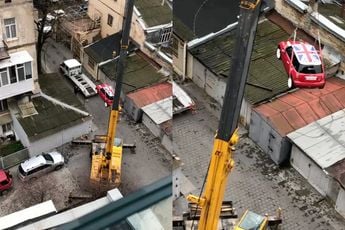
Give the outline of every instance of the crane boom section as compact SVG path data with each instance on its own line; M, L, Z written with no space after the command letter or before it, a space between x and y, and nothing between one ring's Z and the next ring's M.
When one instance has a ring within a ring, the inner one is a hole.
M201 212L198 230L214 230L218 229L219 218L228 176L232 169L234 164L232 153L233 146L237 143L239 138L237 133L238 123L244 92L251 56L258 21L260 13L261 0L249 0L251 1L242 0L240 4L240 15L237 27L237 33L236 40L232 57L232 64L230 73L228 77L221 114L219 125L211 157L209 168L207 174L205 190L202 197L190 196L186 198L190 201L196 203L201 207Z
M248 71L250 63L252 50L258 21L260 13L261 0L257 0L249 4L250 1L241 1L240 15L237 27L237 32L236 41L232 58L232 66L227 81L222 110L217 134L217 138L226 141L228 141L238 126L238 122L243 98L245 85L247 80Z
M114 97L110 114L108 127L106 147L106 153L111 153L112 151L115 135L116 137L116 130L120 107L119 104L121 94L123 77L124 68L129 44L129 37L133 12L134 0L127 0L127 3L124 16L123 27L121 41L120 53L119 58L117 64L116 73L115 78L116 76L115 90Z

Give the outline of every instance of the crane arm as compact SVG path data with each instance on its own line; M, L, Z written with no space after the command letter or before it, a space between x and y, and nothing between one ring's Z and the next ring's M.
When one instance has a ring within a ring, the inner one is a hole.
M109 118L107 135L106 146L106 152L107 154L111 153L114 143L114 139L116 136L116 130L120 107L119 105L121 93L122 88L123 74L127 52L129 44L129 37L132 18L133 8L134 4L134 0L127 0L127 3L124 16L123 27L121 41L120 53L119 58L117 63L116 74L115 92L110 114Z
M239 138L237 132L238 122L244 93L245 83L246 83L253 45L260 12L261 0L242 0L240 3L240 16L237 28L237 33L235 47L232 57L232 65L230 73L228 77L221 114L219 125L212 152L209 168L207 174L205 190L202 197L192 196L186 197L190 201L196 203L201 207L201 213L198 230L213 230L217 229L228 176L232 169L234 164L232 153L232 147L237 143Z

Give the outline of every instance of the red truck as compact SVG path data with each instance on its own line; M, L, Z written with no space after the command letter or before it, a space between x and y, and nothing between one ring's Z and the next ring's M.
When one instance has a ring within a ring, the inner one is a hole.
M13 183L12 175L8 172L10 171L6 171L2 169L0 169L0 195L2 195L5 191L9 190L12 186L12 181Z

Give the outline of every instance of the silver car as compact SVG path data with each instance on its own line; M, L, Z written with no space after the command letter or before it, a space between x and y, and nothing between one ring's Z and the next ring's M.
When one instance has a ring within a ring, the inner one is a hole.
M63 167L64 163L64 159L62 155L58 152L54 151L54 152L47 153L38 155L31 158L21 163L18 169L18 174L19 178L23 181L26 181L32 178L36 178L49 172L55 170L57 170Z

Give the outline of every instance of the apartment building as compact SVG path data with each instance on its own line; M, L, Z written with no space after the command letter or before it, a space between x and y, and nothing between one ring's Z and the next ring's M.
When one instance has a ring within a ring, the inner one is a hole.
M34 13L33 2L26 0L5 0L0 2L0 138L3 138L9 135L13 135L13 125L11 116L8 107L8 101L14 98L18 100L24 96L38 93L40 89L38 82L37 66L36 61Z
M134 1L134 8L130 36L133 40L145 54L154 59L161 65L165 67L165 62L171 62L167 56L161 52L161 47L168 47L172 36L172 7L170 1L160 0L147 0L145 1ZM126 1L124 0L89 0L88 14L91 19L100 21L101 27L101 37L104 38L116 33L122 30L122 26Z

